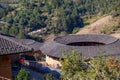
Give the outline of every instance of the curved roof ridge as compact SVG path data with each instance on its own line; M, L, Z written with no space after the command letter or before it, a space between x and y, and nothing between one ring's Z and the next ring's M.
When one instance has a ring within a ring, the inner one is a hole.
M21 40L29 40L29 42L24 44L28 45L31 45L35 43L36 41L35 40L27 39L18 39Z
M47 55L57 57L57 58L62 57L62 54L61 49L65 49L63 50L68 52L71 51L72 48L76 49L79 52L83 54L83 56L88 57L93 57L98 55L98 52L105 52L107 56L108 55L116 55L114 54L120 53L120 39L117 38L112 36L100 34L83 34L79 35L70 35L60 36L55 38L51 41L45 44L40 48L43 53ZM103 45L97 45L93 46L95 45L81 46L68 45L65 43L69 43L69 42L73 43L77 41L82 41L80 40L85 41L90 40L99 42L99 41L107 44Z
M80 35L73 35L61 36L57 37L52 41L54 41L58 43L64 44L68 43L66 44L73 42L97 42L106 44L106 45L114 42L118 40L118 38L107 35L99 34L101 35L97 34L82 34Z

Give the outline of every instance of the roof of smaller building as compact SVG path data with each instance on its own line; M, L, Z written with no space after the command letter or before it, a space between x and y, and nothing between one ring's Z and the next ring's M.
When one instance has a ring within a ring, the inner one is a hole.
M16 42L29 47L33 49L33 51L37 51L41 49L40 48L43 44L44 43L40 42L30 39L18 39L13 36L5 34L0 32L1 35L5 36L10 39Z
M36 40L26 39L19 39L18 42L19 42L32 48L33 48L34 51L40 50L40 48L43 44L43 43L35 41Z
M87 58L89 57L93 57L98 56L98 53L105 53L105 55L120 55L120 40L117 38L111 36L105 35L89 34L84 34L80 35L70 35L58 37L49 42L45 44L40 48L43 53L53 57L58 57L56 58L64 57L62 56L64 52L64 54L69 54L72 49L73 51L73 49L80 53L82 53L83 56Z
M25 52L32 51L32 48L29 47L25 45L19 43L9 38L1 33L0 34L0 55L10 54L19 53Z
M11 37L11 39L15 40L15 41L24 45L28 46L34 50L32 51L36 51L40 50L40 47L44 44L30 39L18 39Z

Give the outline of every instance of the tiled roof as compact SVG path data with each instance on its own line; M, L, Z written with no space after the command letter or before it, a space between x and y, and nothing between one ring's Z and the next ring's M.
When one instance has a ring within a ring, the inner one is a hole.
M40 48L42 52L50 56L56 57L60 58L58 57L62 57L63 54L63 51L65 51L64 53L66 54L70 54L68 53L73 49L74 49L80 53L82 53L83 56L87 58L89 57L93 57L98 56L98 53L105 53L107 55L120 55L120 40L114 37L106 35L101 35L89 34L86 34L82 35L70 35L66 36L58 37L49 42L45 44ZM102 43L105 45L94 45L96 46L92 45L84 46L83 45L81 46L67 45L70 43L74 43L77 42L89 42Z
M18 43L19 42L32 48L33 48L34 51L40 50L40 47L44 44L40 42L39 42L29 39L18 39Z
M19 43L13 40L6 36L1 33L0 34L0 55L10 54L19 53L25 52L32 51L32 48L29 47L25 45Z
M54 41L55 41L62 44L68 44L74 42L97 42L101 43L108 44L115 42L117 39L117 38L106 35L100 35L90 34L92 35L88 34L85 34L81 35L72 35L60 37L55 38Z
M15 41L24 45L28 46L34 50L32 51L36 51L40 50L40 48L43 44L43 43L35 41L31 39L17 39L13 37L8 37L11 39Z
M8 35L0 32L1 35L5 36L10 39L14 41L27 46L33 49L33 51L41 50L40 49L40 48L43 44L43 43L35 41L36 40L28 39L18 39L13 36Z

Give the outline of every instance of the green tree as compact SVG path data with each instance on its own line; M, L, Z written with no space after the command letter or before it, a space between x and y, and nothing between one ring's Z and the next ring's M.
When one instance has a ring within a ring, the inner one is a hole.
M19 27L18 27L14 25L10 28L9 33L10 35L15 36L19 33Z
M26 38L26 36L23 28L20 28L19 31L18 35L17 33L17 38L21 39Z
M45 74L44 79L45 80L54 80L54 76L50 73L46 73L48 74Z
M115 58L113 58L107 57L107 58L104 56L99 56L95 58L91 58L87 59L82 58L81 54L78 54L77 52L73 50L69 55L65 56L63 60L61 60L62 67L61 71L62 69L62 76L63 80L119 80L120 78L120 70L119 59Z
M76 52L78 51L72 50L69 55L64 55L64 59L62 61L61 59L62 68L61 68L63 75L61 75L65 78L63 79L67 79L67 80L72 78L74 75L80 71L85 70L89 67L84 63L81 53Z
M2 32L6 34L9 34L10 26L11 25L6 25L3 29L2 27Z
M30 77L30 73L24 69L21 69L18 74L15 80L30 80L29 75Z
M2 20L9 23L9 24L13 26L14 25L22 25L24 28L25 29L29 30L25 32L27 32L43 28L43 27L48 29L48 31L44 32L44 34L48 33L52 33L57 34L62 32L71 33L72 33L74 29L83 27L84 26L82 18L83 19L90 19L93 15L93 17L97 15L97 16L102 15L108 15L119 16L120 14L120 10L119 5L120 7L120 1L118 0L81 0L44 0L16 0L18 1L9 0L10 3L18 2L18 6L17 7L13 7L11 8L7 3L7 5L0 3L0 16L1 20ZM8 17L8 13L11 13L12 16L10 17ZM5 0L6 4L8 1Z

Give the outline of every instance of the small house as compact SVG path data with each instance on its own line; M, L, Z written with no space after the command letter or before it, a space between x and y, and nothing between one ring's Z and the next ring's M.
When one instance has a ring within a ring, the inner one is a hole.
M26 56L28 59L27 54L30 58L30 56L32 57L36 55L37 55L37 59L40 60L41 60L42 53L41 52L39 49L41 47L42 43L37 42L33 40L27 39L16 39L15 37L1 33L0 34L0 80L2 79L3 80L12 80L12 65L16 64L16 61L17 63L20 59L21 54L22 55L26 55Z
M12 74L11 65L12 59L10 58L14 55L17 55L18 54L32 52L32 48L29 47L25 45L23 45L12 40L7 37L0 34L0 80L2 79L3 80L12 80Z

